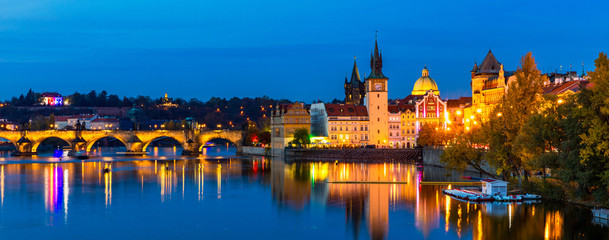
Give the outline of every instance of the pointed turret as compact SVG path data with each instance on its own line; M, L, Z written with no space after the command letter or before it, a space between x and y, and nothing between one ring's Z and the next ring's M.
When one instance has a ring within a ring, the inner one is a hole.
M489 50L486 56L479 67L479 72L484 73L498 73L500 69L501 64L499 63L493 54L490 49Z
M350 80L351 84L356 84L357 82L358 86L361 81L360 75L359 74L359 70L358 70L356 61L354 59L354 65L352 71L351 79Z
M382 54L379 53L378 44L376 37L375 38L375 45L373 54L371 54L371 60L370 62L371 72L368 78L373 78L377 79L384 78L388 78L383 75L382 70Z
M474 66L471 71L473 73L477 72L479 69L478 64L477 66L477 62L475 62Z

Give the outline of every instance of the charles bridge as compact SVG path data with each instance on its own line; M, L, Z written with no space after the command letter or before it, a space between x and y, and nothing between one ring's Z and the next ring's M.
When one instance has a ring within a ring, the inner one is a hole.
M70 147L73 152L85 151L89 152L96 142L105 137L117 139L124 144L127 150L126 154L145 154L147 146L154 141L166 138L171 138L179 142L183 149L183 155L196 155L202 152L202 149L207 142L214 139L224 139L233 143L237 149L239 154L242 150L243 131L233 130L199 131L201 130L160 130L140 131L118 130L43 130L39 131L0 131L0 138L4 138L16 146L16 150L13 155L17 155L24 156L37 154L38 148L43 141L50 138L58 138L66 142Z

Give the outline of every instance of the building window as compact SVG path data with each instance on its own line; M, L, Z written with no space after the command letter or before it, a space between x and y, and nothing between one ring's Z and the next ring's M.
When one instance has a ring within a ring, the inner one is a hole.
M280 137L280 130L281 129L277 128L275 130L275 137Z
M380 130L376 130L378 131L376 132L380 134Z

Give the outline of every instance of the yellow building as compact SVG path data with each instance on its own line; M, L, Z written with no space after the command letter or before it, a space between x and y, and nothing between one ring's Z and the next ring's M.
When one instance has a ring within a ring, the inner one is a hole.
M325 104L325 109L327 114L328 132L328 143L335 146L364 146L368 144L369 138L369 120L367 110L365 106L350 104Z
M377 146L378 147L384 147L388 146L389 131L388 114L388 89L387 84L388 78L382 74L382 56L379 52L377 42L375 38L375 46L373 55L371 57L370 68L371 66L371 72L366 81L366 95L365 100L369 115L370 126L370 130L369 134L370 138L369 143Z
M412 105L401 109L401 127L400 125L402 136L402 144L401 144L403 148L411 148L416 146L417 131L416 128L416 118L415 109Z
M465 115L465 126L469 127L474 123L478 124L478 121L484 121L493 109L501 100L505 94L506 90L506 77L512 76L512 72L505 72L502 64L498 62L490 49L486 56L480 65L475 64L471 72L472 104L470 109L464 111L469 115Z
M275 110L272 112L271 121L271 146L273 155L282 155L283 150L294 137L294 133L296 129L303 128L310 132L310 113L305 107L303 103L296 102L292 104L277 105Z

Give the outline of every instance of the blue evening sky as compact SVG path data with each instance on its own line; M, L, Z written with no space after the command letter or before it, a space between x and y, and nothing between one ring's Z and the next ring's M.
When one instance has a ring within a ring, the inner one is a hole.
M384 59L384 72L389 78L389 98L401 98L407 96L425 64L437 82L443 97L470 96L470 71L475 60L481 62L490 47L506 70L516 70L522 55L531 50L541 69L569 69L570 64L579 72L583 61L587 70L591 70L599 52L609 52L609 1L403 1L330 1L308 0L304 1L180 0L0 0L0 100L24 93L30 88L39 92L56 91L62 94L106 90L111 94L134 96L147 95L158 97L167 92L171 97L208 99L213 96L226 97L267 96L310 102L317 99L328 100L344 97L343 82L346 73L350 73L355 55L362 75L370 72L369 58L374 42L374 31L379 30L379 43Z

